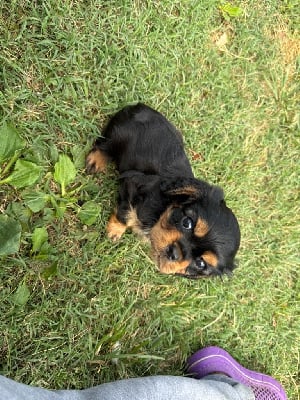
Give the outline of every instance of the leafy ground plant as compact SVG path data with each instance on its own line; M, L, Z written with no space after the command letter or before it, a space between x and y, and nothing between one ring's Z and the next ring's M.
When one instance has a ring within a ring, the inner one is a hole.
M200 347L213 344L223 347L247 367L270 374L282 382L292 400L299 399L300 297L299 258L299 13L296 1L190 1L164 0L157 2L122 0L84 2L64 0L26 1L0 1L0 117L2 122L0 148L0 238L11 237L6 243L1 238L0 299L0 355L1 373L20 381L50 388L81 388L120 378L154 374L182 374L185 358ZM142 101L161 111L183 132L186 149L196 176L224 187L227 203L236 213L241 225L242 239L238 266L232 279L189 281L159 274L149 256L149 247L129 233L118 243L109 242L105 233L105 225L115 204L117 178L113 168L94 178L84 173L84 157L110 115L125 105Z
M4 123L0 130L0 135L1 139L0 146L0 165L4 165L0 173L0 185L4 185L9 184L18 189L27 186L33 185L38 179L41 172L41 167L29 161L19 159L21 152L25 146L25 142L20 137L16 129L10 125ZM21 227L19 221L0 214L0 235L1 239L0 244L0 255L6 255L15 253L19 250ZM9 171L13 165L14 165L13 171Z
M7 212L0 216L0 257L18 253L20 249L22 238L28 236L31 240L29 255L32 260L51 262L51 265L45 268L42 273L42 277L46 279L57 273L57 256L54 247L50 245L46 222L50 222L49 215L52 214L52 219L62 219L68 207L78 214L80 221L89 226L96 221L100 208L98 204L92 201L85 203L82 207L78 207L76 195L84 186L77 186L70 191L68 187L75 182L77 172L74 164L70 157L64 154L59 155L54 167L54 173L47 172L44 177L48 182L52 180L59 185L60 191L52 190L46 185L48 189L41 191L33 187L36 182L43 179L42 174L43 168L34 163L23 158L26 153L26 143L21 137L17 129L11 125L4 123L0 131L0 135L2 139L0 150L0 169L0 185L7 187L12 186L16 191L26 187L25 191L20 191L20 198L12 202L7 208ZM27 285L25 276L12 299L15 304L24 306L30 298L30 290ZM47 218L43 217L37 222L40 227L35 225L36 214L47 210L47 205L53 208L48 209ZM24 215L13 215L15 210L22 210Z

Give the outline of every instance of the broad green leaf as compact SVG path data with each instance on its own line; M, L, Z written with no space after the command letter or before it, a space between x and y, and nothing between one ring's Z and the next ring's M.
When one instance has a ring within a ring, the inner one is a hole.
M39 251L44 243L48 240L48 233L46 228L44 227L40 228L35 228L35 229L32 235L32 252L34 253Z
M89 201L85 203L84 203L80 210L78 214L78 216L81 222L86 225L91 225L96 222L101 210L101 206L97 203L93 201Z
M85 160L87 152L87 149L81 145L77 144L79 145L74 145L71 150L74 162L75 167L76 169L80 169L85 167Z
M9 124L8 125L5 121L0 128L0 164L12 157L16 151L21 149L25 147L25 141L20 137L18 132L16 128Z
M21 233L21 226L19 222L5 215L0 215L0 255L7 255L16 253L19 250Z
M64 215L66 211L67 207L67 205L62 202L59 202L58 206L56 208L56 214L58 218L62 218Z
M5 212L8 216L13 218L19 222L20 222L22 229L23 230L27 231L29 228L29 221L31 217L32 213L31 212L23 203L15 201L11 202L13 203L9 203L7 207Z
M7 183L17 188L21 188L27 186L33 185L38 179L43 168L31 162L24 160L19 159L16 163L13 172L5 179L0 182L0 184Z
M52 277L56 275L57 275L57 269L58 263L56 262L55 261L52 265L47 268L45 268L41 274L43 278L47 280Z
M52 208L48 207L45 207L43 211L43 221L46 223L51 223L55 218L55 212Z
M22 282L19 286L13 297L13 301L15 305L20 306L24 306L27 302L29 299L30 295L30 291L26 283L24 282Z
M231 17L237 17L241 15L242 14L242 10L240 7L232 5L231 3L226 3L220 6L221 11Z
M24 203L25 203L27 207L29 207L31 211L35 213L41 211L44 207L50 196L42 192L31 191L29 192L28 192L23 195Z
M49 260L50 256L55 253L55 250L47 241L43 243L38 251L38 253L34 253L34 257L33 255L34 260L43 260L41 261Z
M70 158L66 155L65 156L64 154L59 156L59 160L58 161L55 165L54 180L61 185L62 194L64 197L65 193L65 188L66 186L74 181L76 176L76 169L74 164Z

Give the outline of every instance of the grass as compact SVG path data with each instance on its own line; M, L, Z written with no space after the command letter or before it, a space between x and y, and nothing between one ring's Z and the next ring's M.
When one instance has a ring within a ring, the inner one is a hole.
M21 250L16 254L1 258L0 283L1 336L0 351L1 373L22 382L53 388L81 388L115 379L152 374L182 374L185 358L200 347L214 344L225 348L245 366L267 373L281 381L291 399L299 399L300 318L299 253L299 156L300 128L299 105L299 42L297 1L236 2L243 14L235 17L222 13L219 1L142 1L35 1L3 1L0 10L0 117L16 126L27 144L24 157L43 167L44 173L33 190L59 192L59 187L53 179L54 165L62 153L69 155L76 165L75 202L58 218L51 204L39 213L31 213L24 204L24 190L0 185L0 211L22 222ZM191 281L158 274L149 256L149 247L128 233L118 244L112 244L105 236L105 224L114 206L117 184L113 168L106 176L89 177L84 174L83 158L108 116L123 106L140 100L160 110L183 132L186 148L196 175L224 188L228 204L238 216L242 232L239 266L232 279ZM34 257L30 251L33 231L38 227L47 227L52 254L49 259ZM91 200L99 202L102 209L96 222L88 227L78 217L76 205ZM26 283L30 295L23 306L16 306L15 295L22 282ZM55 264L57 268L44 275Z

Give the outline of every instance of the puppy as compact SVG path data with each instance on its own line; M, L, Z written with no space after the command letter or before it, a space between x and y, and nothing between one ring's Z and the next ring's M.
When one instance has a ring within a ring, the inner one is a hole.
M161 273L173 274L194 278L230 273L234 267L234 259L240 243L240 232L238 223L232 211L226 206L222 190L194 177L189 161L185 153L181 134L162 114L141 103L136 105L125 107L111 118L103 133L103 137L98 138L86 159L87 171L91 173L104 172L108 162L113 161L119 172L120 187L116 210L111 216L107 226L108 237L115 241L119 239L127 228L150 240L154 258Z

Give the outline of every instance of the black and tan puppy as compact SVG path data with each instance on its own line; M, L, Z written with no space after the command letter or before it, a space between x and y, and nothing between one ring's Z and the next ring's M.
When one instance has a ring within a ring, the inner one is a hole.
M234 267L234 258L240 244L240 230L235 216L225 203L222 190L194 177L190 164L184 151L182 136L168 120L158 112L143 104L126 107L113 116L104 130L103 136L97 139L93 148L87 157L87 172L104 172L108 161L114 161L119 172L120 188L117 207L107 225L108 236L113 240L118 240L127 228L150 239L154 257L161 272L168 274L178 274L186 277L197 278L202 276L217 275L232 271Z

